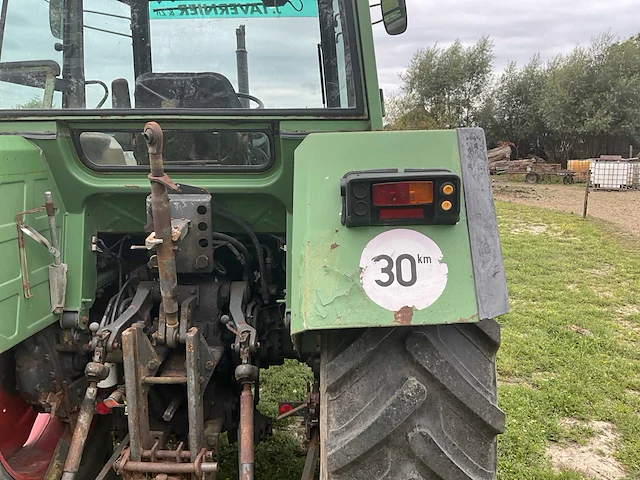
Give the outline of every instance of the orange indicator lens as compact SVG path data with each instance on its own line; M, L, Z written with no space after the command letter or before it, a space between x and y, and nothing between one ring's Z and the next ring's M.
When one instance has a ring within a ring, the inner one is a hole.
M433 182L429 181L416 181L412 182L404 182L382 183L373 185L373 201L375 206L423 205L433 203Z
M445 184L442 188L442 192L443 194L448 196L452 194L454 191L454 186L451 184Z
M446 200L442 202L441 206L442 210L447 211L451 210L452 206L453 206L451 202L447 200Z

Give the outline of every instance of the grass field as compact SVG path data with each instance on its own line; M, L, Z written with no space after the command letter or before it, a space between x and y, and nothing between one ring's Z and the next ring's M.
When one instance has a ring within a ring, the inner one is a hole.
M640 251L635 244L636 239L622 234L606 223L583 221L580 217L498 201L498 215L513 312L500 319L503 327L503 342L498 361L500 403L507 416L507 428L499 443L499 476L500 480L605 478L640 478ZM299 478L305 451L294 420L276 429L275 437L257 448L257 473L260 480L287 480ZM261 409L264 413L275 414L278 399L303 399L310 372L304 367L290 361L285 366L263 372ZM226 445L220 479L236 479L236 452ZM584 472L562 469L563 458L566 464Z

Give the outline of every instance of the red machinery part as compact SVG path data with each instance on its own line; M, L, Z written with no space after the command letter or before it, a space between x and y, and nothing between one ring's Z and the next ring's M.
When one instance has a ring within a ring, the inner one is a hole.
M293 410L294 407L290 404L286 403L285 404L281 404L279 407L279 415L282 415L289 412L289 411Z
M62 435L63 429L59 421L47 414L39 414L19 396L12 396L0 390L0 443L0 462L7 472L16 480L41 480L44 476L59 440Z

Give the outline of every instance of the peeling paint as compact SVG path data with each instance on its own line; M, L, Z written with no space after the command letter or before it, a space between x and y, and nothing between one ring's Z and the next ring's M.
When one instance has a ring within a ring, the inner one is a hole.
M412 321L413 317L414 311L413 307L405 306L399 310L394 313L394 323L402 325L410 325Z
M339 247L339 244L335 243L333 243L330 248L332 250L333 250Z

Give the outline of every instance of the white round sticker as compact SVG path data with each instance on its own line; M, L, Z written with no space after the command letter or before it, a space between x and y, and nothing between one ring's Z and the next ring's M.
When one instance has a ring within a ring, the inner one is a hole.
M395 229L384 232L372 239L363 250L360 261L361 279L365 292L376 304L390 311L397 312L404 308L422 310L433 304L443 293L447 284L448 268L446 263L442 262L443 255L441 250L433 240L418 231L404 229Z

